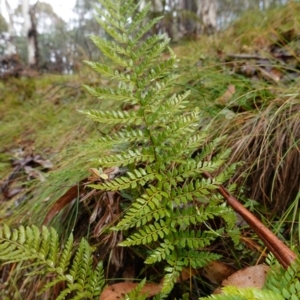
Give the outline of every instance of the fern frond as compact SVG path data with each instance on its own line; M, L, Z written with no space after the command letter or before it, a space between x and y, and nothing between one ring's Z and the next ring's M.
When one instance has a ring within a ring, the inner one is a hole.
M286 270L281 266L277 264L273 265L268 273L267 279L265 284L265 288L272 291L284 296L284 299L289 299L293 300L296 297L300 298L300 284L299 280L300 272L300 258L298 257L295 262L290 265Z
M126 230L134 226L139 227L147 223L152 220L156 221L163 218L167 216L170 217L171 213L168 209L163 206L162 200L163 198L168 199L168 194L160 189L158 189L154 186L150 184L150 187L146 189L144 194L139 198L136 199L135 203L130 207L121 221L117 225L116 229L121 230Z
M106 88L94 88L83 85L84 88L91 94L100 99L111 100L123 101L127 101L132 104L136 104L138 103L138 99L132 94L131 89L126 89L118 88L120 89ZM84 113L85 111L78 110L80 111L78 112ZM98 66L94 67L97 68L97 67Z
M138 143L144 143L148 142L149 138L149 137L148 133L138 129L136 130L128 129L126 130L121 130L118 132L114 134L112 134L108 136L100 137L98 141L98 146L103 147L103 146L108 147L111 149L115 146L119 144L123 144L123 145L131 143L131 144Z
M140 47L136 47L136 49L135 51L131 53L131 58L136 62L143 58L152 48L153 46L164 39L164 36L162 35L151 35L153 36L149 36ZM137 24L136 24L132 23L137 26L139 25Z
M93 188L101 190L110 190L112 191L128 189L128 188L135 189L138 185L143 186L148 182L155 179L160 180L162 179L161 175L154 171L149 168L144 169L140 168L136 169L132 172L127 172L128 177L126 176L120 177L115 179L111 181L107 181L103 183L95 185L89 185Z
M137 149L135 150L127 150L125 153L125 150L122 154L118 154L106 156L99 158L99 162L102 167L125 166L126 166L133 163L137 164L141 162L153 162L155 158L154 154L152 154L149 148L148 151L145 151L141 152ZM129 172L127 174L130 178L134 179L135 178L131 175L133 174Z
M151 224L143 226L143 227L144 228L139 230L124 241L119 244L122 246L129 246L136 245L145 244L157 241L159 238L162 239L172 231L172 230L169 225L162 220L160 220L160 221L153 224Z
M215 240L223 231L224 230L220 229L215 232L207 231L203 231L205 232L191 230L190 232L189 230L183 231L177 231L173 234L172 238L174 239L173 244L176 245L180 245L181 248L185 248L187 247L191 249L196 249L203 248L211 243L211 241Z
M131 291L127 295L126 294L124 299L127 300L133 300L131 299L138 300L145 300L149 297L147 297L147 292L146 294L142 293L142 289L144 286L146 282L146 280L144 279Z
M129 84L134 85L134 81L131 80L131 77L119 72L119 71L112 68L106 65L100 63L87 61L84 61L84 63L91 67L91 68L97 72L97 73L102 74L108 78L117 80L121 80ZM95 95L98 93L94 90L93 92L93 89L89 89L89 92L94 94Z
M72 293L75 296L71 299L96 299L100 295L104 282L104 277L102 265L100 263L94 270L93 263L92 249L89 245L86 240L82 239L73 261L71 262L74 247L72 234L67 241L64 250L60 252L57 232L53 228L49 229L44 226L41 231L35 226L20 227L12 230L5 224L0 230L0 261L6 264L16 262L24 262L23 268L32 267L33 271L29 272L27 276L45 276L45 274L52 274L50 281L45 284L39 292L41 294L50 289L59 283L64 282L66 287L56 299L65 299L68 294Z
M137 112L133 111L130 112L126 111L107 111L103 112L103 111L90 110L86 110L84 111L79 111L82 113L86 115L95 121L108 124L133 124L138 125L142 123L142 117L139 116Z
M183 268L183 263L179 260L174 257L175 260L173 261L167 261L169 262L169 266L165 268L166 275L164 277L162 290L162 294L168 294L173 288L173 287L177 280L179 278Z
M227 286L223 288L222 289L222 290L224 294L217 295L213 295L208 297L202 297L199 299L204 300L214 299L219 300L227 300L231 299L242 300L266 300L270 299L275 300L281 300L288 299L272 291L266 290L262 290L255 288L240 288L232 286Z
M146 264L153 264L162 260L166 260L167 258L175 248L173 244L168 240L166 240L166 242L161 243L159 247L153 250L151 254L145 261Z
M127 167L125 175L90 186L96 189L110 191L120 191L122 195L129 194L132 202L123 217L113 230L122 231L130 229L133 233L122 242L120 246L146 245L154 249L145 262L154 263L164 260L168 263L164 280L163 294L167 294L172 288L184 266L201 267L220 256L205 252L205 248L211 244L217 236L222 235L225 229L213 230L204 222L226 213L225 228L229 231L234 227L226 206L220 206L220 196L215 195L219 184L224 183L232 173L233 167L221 171L229 154L226 152L219 154L214 153L219 138L209 144L207 129L199 130L201 113L198 108L190 109L188 99L190 92L173 93L177 78L176 69L177 56L170 50L168 59L161 59L162 53L167 49L169 41L164 35L153 35L142 39L148 31L160 18L153 19L145 23L144 19L150 7L149 2L140 12L131 0L130 6L120 0L115 0L115 6L108 0L100 0L103 7L98 13L98 22L113 39L108 41L92 36L95 45L117 66L109 67L99 63L87 62L95 71L115 81L117 87L109 88L85 88L93 95L101 99L115 99L129 106L136 105L132 111L97 112L93 111L84 112L90 117L102 123L122 125L122 131L111 136L99 138L103 148L112 146L98 161L101 167ZM204 172L210 172L219 175L216 179L203 179ZM208 230L197 231L198 223ZM194 156L201 149L201 153Z
M156 17L151 20L144 25L136 32L135 37L132 42L134 44L136 44L151 28L163 18L161 17ZM163 48L162 50L164 50Z
M190 182L185 184L181 187L179 186L177 187L173 187L172 191L171 192L173 202L178 206L182 205L186 205L187 203L191 201L195 201L203 203L207 203L209 201L206 197L214 190L218 187L214 184L210 183L210 180L204 179L195 179Z
M190 266L195 269L203 267L209 263L213 261L215 261L221 258L221 255L218 254L201 251L191 250L180 249L177 254L178 256L178 260L180 260L183 266Z

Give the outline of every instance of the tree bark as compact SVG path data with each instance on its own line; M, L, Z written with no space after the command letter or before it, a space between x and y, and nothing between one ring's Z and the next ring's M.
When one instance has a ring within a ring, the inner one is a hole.
M31 67L36 67L38 62L37 38L37 33L36 26L34 20L35 6L31 7L29 5L29 0L23 0L22 5L22 11L24 19L24 29L25 35L27 39L27 45L28 65Z
M202 23L200 27L198 27L198 32L206 34L211 34L215 32L217 25L216 4L216 0L198 0L198 9L197 14L200 19L201 19Z
M7 11L9 17L8 26L8 35L9 35L7 47L7 55L12 55L16 53L16 48L13 42L14 29L13 26L13 13L11 8L8 2L8 0L6 0L5 3Z

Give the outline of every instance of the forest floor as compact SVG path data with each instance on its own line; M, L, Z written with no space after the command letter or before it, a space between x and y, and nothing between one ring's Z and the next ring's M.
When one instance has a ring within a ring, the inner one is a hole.
M222 32L213 36L184 41L171 45L178 58L178 89L191 91L191 103L201 109L203 121L211 124L211 136L228 135L221 147L233 149L229 162L243 161L232 181L242 187L236 196L272 230L292 247L300 244L298 211L300 196L300 99L299 95L300 77L300 17L294 13L300 10L299 4L294 3L280 9L273 10L264 16L262 12L249 13ZM84 90L81 85L100 86L111 84L82 65L80 73L70 76L45 74L37 77L10 78L0 83L0 217L1 221L13 226L20 224L50 225L58 229L62 243L72 230L76 229L75 236L77 240L84 236L94 240L95 226L91 226L91 215L97 211L95 200L84 203L85 198L98 196L90 189L83 187L97 167L97 158L101 155L97 148L97 139L102 135L111 133L111 128L97 124L78 112L78 110L89 109L105 110L117 107L117 103L99 101ZM242 236L244 244L235 250L232 244L222 245L223 262L238 269L264 261L265 255L261 241L245 226ZM201 270L193 283L199 287L202 296L210 293L219 283L207 276L207 270ZM107 276L124 277L132 275L130 265L136 252L127 252L127 265L122 267L122 271L108 270ZM102 258L107 260L110 253L102 253ZM190 299L195 299L200 295L196 293ZM140 264L140 259L135 257L136 264ZM175 290L171 297L177 297ZM7 274L2 273L3 280ZM250 135L250 139L243 138Z

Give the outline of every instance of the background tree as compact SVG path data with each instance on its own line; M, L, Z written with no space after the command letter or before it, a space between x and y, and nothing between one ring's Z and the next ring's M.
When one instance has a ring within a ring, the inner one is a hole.
M13 17L13 12L8 2L8 0L5 0L5 3L8 15L8 22L7 27L6 25L8 35L7 38L7 44L6 53L7 55L11 55L15 53L16 50L13 42L14 36Z
M99 10L103 9L97 1L85 0L77 0L73 10L75 16L67 22L57 15L49 3L39 1L30 9L29 0L25 0L15 9L10 7L9 0L5 0L6 6L6 19L0 18L0 38L3 42L0 46L0 55L9 54L17 52L23 62L30 65L37 65L44 72L72 73L82 60L99 60L99 52L90 40L88 35L104 36L105 33L93 16L94 4ZM149 20L161 15L165 15L163 19L159 21L153 29L153 33L165 33L175 42L183 38L188 38L203 34L211 34L217 30L221 30L247 10L255 9L262 10L278 5L286 4L287 0L160 0L145 0L140 3L142 9L149 2L151 6ZM21 28L25 28L26 32L21 32Z
M201 19L202 23L200 28L199 25L200 31L206 34L211 34L215 32L217 28L217 21L216 4L216 0L199 0L198 2L198 6L197 15Z

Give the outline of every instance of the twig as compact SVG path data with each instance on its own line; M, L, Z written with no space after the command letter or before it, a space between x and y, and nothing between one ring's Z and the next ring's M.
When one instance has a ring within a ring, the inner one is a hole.
M242 217L248 224L263 242L270 252L274 255L284 268L289 267L296 259L296 254L291 250L272 232L257 218L250 212L233 196L232 196L224 186L220 185L218 188L218 192L224 197L229 205L233 208L235 212L239 213ZM207 171L203 174L206 178L213 179L213 177Z

